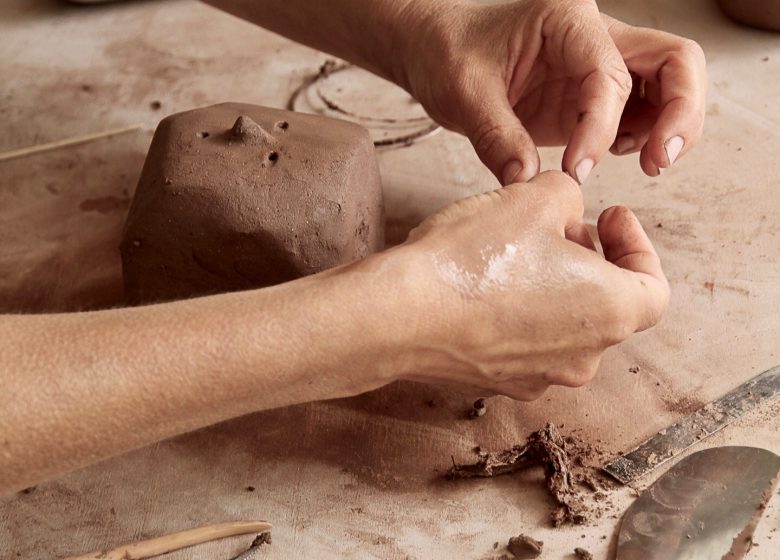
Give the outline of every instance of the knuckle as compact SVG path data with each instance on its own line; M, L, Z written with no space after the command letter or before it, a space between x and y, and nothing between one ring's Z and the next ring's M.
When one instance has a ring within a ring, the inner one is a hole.
M557 384L564 386L575 388L582 387L591 381L595 376L598 369L599 361L599 357L595 356L577 360L566 368L563 374L560 375Z
M604 55L604 59L596 71L600 76L602 83L610 87L617 95L622 102L626 102L633 88L633 80L629 71L621 57L611 52Z
M579 16L581 15L583 10L592 11L595 7L593 0L570 0L566 2L562 2L559 0L545 0L544 4L553 12L561 16L571 17L575 20L579 20Z
M506 126L495 122L487 122L482 124L477 125L470 136L473 146L480 157L488 157L495 152L501 142L510 132Z
M594 334L596 338L593 345L598 349L602 350L626 340L634 331L633 327L634 319L629 302L625 301L626 297L610 283L604 279L604 281L597 282L592 286L593 300L597 303L589 321L594 327Z
M615 82L617 92L622 100L627 100L633 88L633 81L630 73L624 63L621 63L621 65L613 70L610 74L611 79Z
M703 50L699 43L689 38L680 38L678 47L678 51L684 56L697 62L701 62L705 61L705 55Z
M573 203L579 207L584 207L582 191L579 185L569 174L558 171L549 171L544 173L548 175L550 188L548 189L552 197L561 202Z
M655 325L660 321L668 307L671 296L671 291L668 282L664 276L661 291L655 299L647 311L647 316L642 323L643 330L651 327Z

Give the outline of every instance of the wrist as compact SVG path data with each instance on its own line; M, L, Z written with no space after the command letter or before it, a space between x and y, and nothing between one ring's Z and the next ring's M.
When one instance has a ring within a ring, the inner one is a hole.
M416 95L415 83L420 75L424 76L431 71L425 69L425 62L429 60L440 61L442 39L446 34L445 29L454 19L444 16L458 7L457 3L450 0L429 0L425 2L407 0L396 4L392 7L393 13L389 27L389 48L379 55L386 66L386 77L413 95Z
M376 318L369 324L357 324L362 340L374 341L369 345L378 349L377 370L385 382L407 379L435 379L448 380L459 370L473 370L473 364L464 362L452 340L466 341L470 327L463 321L468 303L461 293L442 283L442 271L437 270L435 253L416 244L405 243L347 267L347 273L353 277L352 283L371 290L356 301L358 316Z

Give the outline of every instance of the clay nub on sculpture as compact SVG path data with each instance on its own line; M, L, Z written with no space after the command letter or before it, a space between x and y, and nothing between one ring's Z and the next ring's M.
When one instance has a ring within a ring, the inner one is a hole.
M126 297L130 303L162 301L274 285L359 259L384 248L384 218L381 183L373 144L365 128L344 121L244 104L227 103L168 116L159 125L154 136L124 228L121 249Z

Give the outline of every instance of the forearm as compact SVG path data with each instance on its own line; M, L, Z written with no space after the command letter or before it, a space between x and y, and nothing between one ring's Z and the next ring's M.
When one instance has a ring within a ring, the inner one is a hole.
M393 327L393 289L386 276L372 272L370 261L345 273L327 273L272 288L136 308L70 314L0 317L0 477L0 495L105 458L181 433L254 411L320 399L343 397L363 392L391 381L403 368L396 353L406 332Z
M301 0L203 0L207 3L298 42L352 62L401 85L405 84L404 70L400 65L410 47L409 40L415 36L414 28L418 28L421 41L426 16L440 5L451 3L447 0L334 0L323 1Z

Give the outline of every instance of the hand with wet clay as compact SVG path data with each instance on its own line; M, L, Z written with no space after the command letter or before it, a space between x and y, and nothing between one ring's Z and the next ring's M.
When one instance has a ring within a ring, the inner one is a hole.
M429 218L413 231L407 244L397 251L414 263L415 285L424 296L418 308L426 329L418 331L414 347L420 356L414 378L469 384L524 400L538 398L549 385L581 386L594 376L603 350L656 323L668 303L669 289L657 255L636 217L625 207L613 207L603 212L598 221L598 234L605 256L598 254L582 220L583 206L581 191L571 177L559 172L544 172L525 184L514 184L496 191L463 200Z
M0 316L0 432L4 435L0 464L0 495L137 447L250 412L311 401L356 395L404 378L473 385L520 399L536 399L552 384L579 386L594 376L602 350L657 322L670 294L657 255L635 217L625 208L612 208L602 213L597 230L605 256L597 253L582 221L582 195L575 181L561 172L546 172L530 181L462 200L425 220L404 244L354 263L272 287L131 308L75 313Z
M334 0L318 3L300 0L206 0L213 5L296 40L360 65L406 88L439 124L468 136L481 160L503 184L528 180L540 171L537 146L566 146L561 167L581 184L607 152L623 155L641 151L640 164L646 175L655 176L689 151L699 141L703 127L707 81L704 54L696 42L652 29L633 27L599 13L595 0L524 0L489 6L451 0Z

